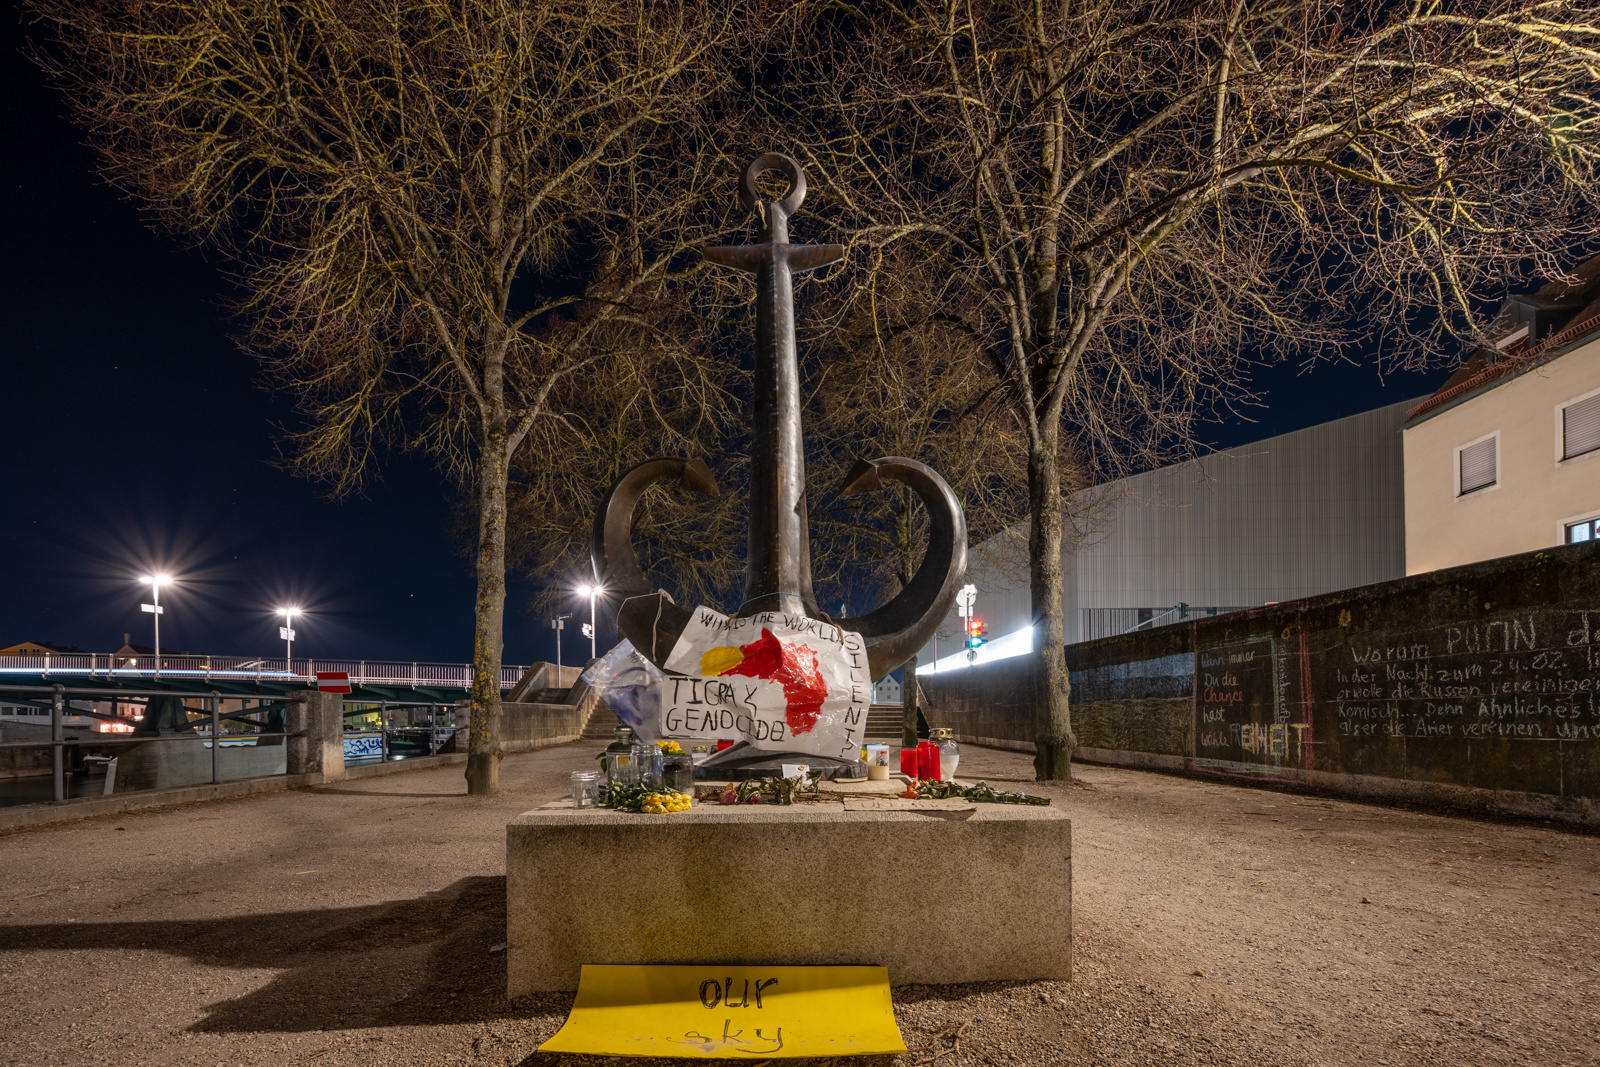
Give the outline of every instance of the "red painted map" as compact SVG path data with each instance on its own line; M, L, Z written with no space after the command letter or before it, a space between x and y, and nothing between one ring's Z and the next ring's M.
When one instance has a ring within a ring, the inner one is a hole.
M782 642L764 627L758 640L739 646L720 646L705 653L701 661L702 673L708 676L726 675L750 677L773 681L781 684L786 700L785 720L793 735L805 734L815 728L828 688L818 669L816 651L802 645Z

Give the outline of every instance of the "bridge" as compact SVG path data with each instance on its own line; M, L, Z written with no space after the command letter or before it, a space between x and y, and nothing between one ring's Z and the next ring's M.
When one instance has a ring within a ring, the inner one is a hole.
M340 747L340 718L379 715L372 755L388 759L401 735L418 732L410 713L427 711L428 753L438 751L460 723L473 674L472 664L330 659L205 656L125 656L92 653L0 658L0 765L16 767L16 749L50 749L53 799L64 800L70 750L116 751L123 745L220 738L205 756L209 767L192 768L200 781L292 771L297 757L285 757L285 741L327 733L321 740ZM499 686L508 701L566 700L579 668L538 664L502 666ZM315 694L319 672L348 675L349 694ZM274 768L229 772L228 763L248 762L251 752L224 748L231 745L255 746ZM290 727L289 704L298 699L320 725ZM401 725L390 721L391 714L405 715ZM447 714L443 726L435 715Z
M348 673L352 690L345 700L353 702L452 704L465 698L471 686L472 664L335 659L162 655L158 657L90 653L86 654L0 657L0 693L13 689L48 690L60 684L70 690L92 690L103 698L125 690L179 695L268 698L280 698L293 691L315 687L318 672ZM524 665L502 665L500 683L502 694L515 688L530 669Z

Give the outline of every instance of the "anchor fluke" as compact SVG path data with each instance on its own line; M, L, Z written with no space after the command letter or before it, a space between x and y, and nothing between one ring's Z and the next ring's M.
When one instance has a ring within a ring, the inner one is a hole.
M919 461L903 457L886 457L870 461L858 461L851 469L838 493L843 498L883 488L885 481L897 481L913 489L928 510L930 531L929 542L922 562L913 578L895 597L877 609L862 616L837 620L842 629L859 632L867 645L871 675L878 679L902 664L926 644L949 613L966 572L968 542L964 513L952 490L939 474Z
M621 599L618 611L618 630L656 666L662 667L690 617L689 612L673 603L669 594L655 589L641 571L631 540L632 518L638 502L650 486L675 480L680 488L715 496L719 491L710 470L703 461L663 457L646 461L625 472L608 491L596 514L591 543L591 556L596 582Z
M848 497L876 491L883 486L878 474L878 467L872 461L858 460L846 476L845 480L837 492L839 497Z

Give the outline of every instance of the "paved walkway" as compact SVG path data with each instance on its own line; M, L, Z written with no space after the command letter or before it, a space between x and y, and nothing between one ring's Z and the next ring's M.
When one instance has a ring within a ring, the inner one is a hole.
M916 1063L943 1049L939 1067L1009 1063L1600 1064L1600 840L1533 826L1485 823L1121 770L1084 767L1076 784L1048 790L1074 818L1076 962L1072 983L898 990L898 1013ZM363 1065L520 1064L559 1024L568 1001L556 996L514 1009L503 1000L503 825L509 817L561 793L568 770L591 765L592 743L506 758L502 797L466 798L460 768L423 771L332 787L109 818L0 837L0 1064L264 1064ZM969 747L961 770L996 781L1030 777L1025 756ZM629 891L626 871L596 893Z

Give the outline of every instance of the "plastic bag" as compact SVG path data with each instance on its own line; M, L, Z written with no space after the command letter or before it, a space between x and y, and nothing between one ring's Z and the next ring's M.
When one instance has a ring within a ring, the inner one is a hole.
M654 741L660 737L660 714L663 673L624 639L589 667L582 675L582 680L592 692L644 741Z

